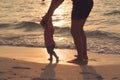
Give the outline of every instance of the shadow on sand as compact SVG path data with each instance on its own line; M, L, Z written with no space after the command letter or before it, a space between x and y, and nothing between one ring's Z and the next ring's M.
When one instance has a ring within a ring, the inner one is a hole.
M83 75L83 80L103 80L104 78L98 73L96 71L92 66L86 65L88 64L88 60L84 61L78 61L80 62L72 60L67 62L71 63L76 64L80 66L81 70L80 74Z
M92 66L89 66L87 65L88 61L86 62L87 61L83 62L79 63L81 62L75 62L72 64L76 64L80 66L81 72L80 70L79 74L82 75L83 79L80 80L103 80L103 77L98 73L96 71ZM41 74L39 78L34 78L31 80L64 80L64 76L63 78L56 78L56 75L60 75L55 73L58 72L54 69L59 66L58 63L54 63L54 64L50 62L48 65L47 64L45 68L42 68L43 72ZM66 66L70 68L72 67L68 66ZM68 74L72 72L67 72ZM64 70L63 72L65 72ZM73 76L72 74L71 76ZM61 71L62 73L62 70Z
M103 80L103 77L98 73L96 71L93 67L86 64L86 61L84 65L83 64L73 63L71 64L75 64L78 66L67 65L63 65L56 63L51 63L51 62L47 64L36 63L32 62L23 61L14 59L4 58L0 58L0 80L6 79L6 80L8 79L9 80L9 78L13 80L13 79L17 79L17 78L22 80L22 79L39 80ZM9 77L4 77L7 76Z
M54 68L58 65L56 64L49 63L46 67L42 69L43 71L43 72L40 77L42 78L46 78L46 74L47 75L47 79L48 79L52 78L50 77L55 78L55 73Z
M45 68L40 69L43 71L40 75L40 77L36 78L31 79L33 80L63 80L61 79L54 78L56 77L55 68L57 66L58 62L54 63L54 64L51 62L45 66Z

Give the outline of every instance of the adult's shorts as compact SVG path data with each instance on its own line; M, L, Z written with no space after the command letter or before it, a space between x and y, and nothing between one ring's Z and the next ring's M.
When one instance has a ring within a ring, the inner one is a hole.
M72 20L76 20L85 19L89 16L89 12L90 13L93 6L93 0L72 0L73 2L72 16L72 18L71 16Z

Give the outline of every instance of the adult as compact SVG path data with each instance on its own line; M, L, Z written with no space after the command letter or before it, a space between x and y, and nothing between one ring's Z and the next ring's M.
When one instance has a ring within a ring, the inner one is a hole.
M83 28L86 21L89 15L89 13L90 13L93 6L93 0L72 0L73 5L71 19L71 32L74 42L77 52L77 55L75 61L84 61L88 60L87 51L87 42L85 33ZM52 0L51 3L51 4L47 12L41 21L41 23L43 26L47 26L49 24L47 24L48 22L51 18L55 10L64 0Z

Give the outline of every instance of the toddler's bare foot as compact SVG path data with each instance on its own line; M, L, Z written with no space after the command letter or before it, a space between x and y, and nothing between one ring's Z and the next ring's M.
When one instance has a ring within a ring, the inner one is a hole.
M48 58L48 60L53 60L53 58Z
M52 63L53 59L54 58L51 58L47 59L51 62L49 63Z
M56 63L60 62L59 61L59 57L56 57Z

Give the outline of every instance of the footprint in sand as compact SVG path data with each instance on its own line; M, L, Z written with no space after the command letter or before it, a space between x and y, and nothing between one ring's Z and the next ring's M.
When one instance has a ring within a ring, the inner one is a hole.
M113 77L112 80L120 80L120 78L118 77Z
M6 80L8 79L2 78L0 78L0 80Z
M7 72L0 71L0 74L5 74Z
M18 69L32 69L28 67L27 67L15 66L11 68Z

